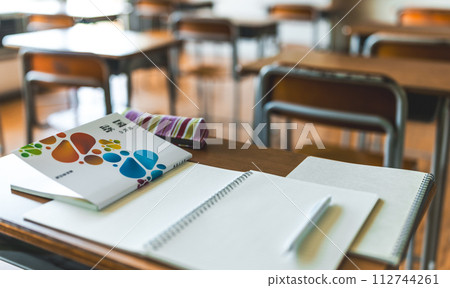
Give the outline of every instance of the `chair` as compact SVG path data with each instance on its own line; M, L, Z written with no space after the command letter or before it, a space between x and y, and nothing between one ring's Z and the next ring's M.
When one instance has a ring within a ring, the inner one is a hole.
M163 25L168 23L168 19L171 14L175 9L174 5L171 1L163 0L138 0L133 4L134 8L133 15L138 22L136 30L143 31L149 26L147 22L150 22L150 29L160 29Z
M24 78L23 91L26 119L26 135L28 143L33 142L33 126L38 124L36 116L35 97L32 89L37 85L54 86L64 86L73 88L86 87L101 87L104 91L106 114L110 114L112 110L109 82L110 71L107 65L102 59L90 54L78 54L67 52L54 52L34 50L22 50L20 53L23 63L23 72Z
M275 19L282 20L290 20L307 22L311 22L312 26L312 38L314 43L317 43L319 34L318 28L318 24L319 16L317 10L314 6L297 4L276 4L268 7L268 12L271 17Z
M232 52L231 63L231 75L233 80L234 90L234 118L237 119L239 111L239 83L237 39L238 35L237 29L230 20L222 18L201 17L189 16L178 16L172 23L172 30L176 38L188 42L193 43L197 45L203 43L208 42L230 44ZM184 72L185 74L195 76L205 82L208 80L222 79L228 75L224 66L219 64L203 64L203 60L201 56L201 51L197 50L196 61L198 64ZM207 118L207 95L202 90L200 86L197 86L199 95L204 101L204 117ZM201 48L197 46L196 49Z
M31 32L36 31L59 28L67 28L71 27L76 23L73 17L66 15L30 15L28 18L27 31Z
M446 9L430 8L403 8L398 13L398 21L400 25L405 26L450 26L450 10Z
M410 58L441 61L450 61L450 41L448 40L435 38L431 36L413 36L396 33L385 33L382 32L373 34L366 39L363 50L363 55L370 57L397 58ZM431 97L420 94L420 91L408 91L408 115L410 120L425 122L431 122L436 118L437 110L439 103L439 97Z
M378 156L384 166L393 167L401 167L402 163L407 100L404 91L391 79L378 75L370 75L333 71L316 70L303 68L296 68L290 72L290 67L272 66L265 66L259 76L259 85L256 100L257 104L254 111L254 124L255 128L261 123L266 124L260 138L266 145L270 146L270 116L275 114L326 125L369 132L382 133L386 134L384 157ZM369 152L359 152L341 148L340 152L337 148L330 151L335 155L348 155L349 159L338 159L359 164L361 159L373 159L373 155L363 155ZM328 149L305 152L308 154L326 158L337 159L326 153ZM301 153L306 154L302 148ZM368 164L378 164L373 162Z

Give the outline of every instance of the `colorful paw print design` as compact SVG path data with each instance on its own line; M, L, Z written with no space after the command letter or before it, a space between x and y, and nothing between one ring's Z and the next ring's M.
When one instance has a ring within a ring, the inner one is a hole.
M102 154L102 151L98 149L92 149L96 143L95 138L88 134L79 132L71 135L69 139L65 139L68 136L64 133L60 133L55 136L52 136L39 141L41 143L45 145L48 150L52 149L51 145L55 144L57 141L56 137L64 139L55 147L51 154L54 159L60 162L67 163L73 163L77 161L80 165L86 163L92 165L99 165L103 163L103 158L97 155Z
M19 150L24 158L36 155L41 155L44 147L48 150L52 149L51 145L56 144L59 138L63 139L53 150L51 154L54 159L63 163L73 163L78 161L79 164L101 165L105 162L113 163L114 168L120 166L119 171L124 177L138 179L138 188L161 176L167 167L162 164L157 164L159 158L157 154L148 150L139 150L130 155L130 152L123 150L118 152L122 147L119 140L105 139L100 139L98 142L102 147L104 151L92 148L96 145L96 139L90 135L82 132L77 132L68 137L64 132L41 140L37 143L26 145Z
M147 150L137 150L131 156L129 151L120 151L119 154L114 153L110 152L103 155L103 159L107 162L112 163L114 167L119 167L119 162L120 164L119 172L124 176L129 178L138 179L138 188L142 187L163 174L163 170L167 168L164 164L157 164L159 158L157 154L151 151ZM149 175L146 174L150 171Z
M23 158L27 158L31 156L38 156L42 154L42 150L43 146L39 143L33 143L22 147L19 150L20 153Z
M110 151L119 150L122 148L119 140L110 140L102 139L98 141L101 144L105 151L110 152Z

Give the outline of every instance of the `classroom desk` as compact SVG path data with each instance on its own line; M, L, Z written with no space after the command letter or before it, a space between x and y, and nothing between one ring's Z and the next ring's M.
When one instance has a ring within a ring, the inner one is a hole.
M348 36L350 40L350 52L355 55L360 54L362 50L365 40L371 35L375 33L382 32L396 33L403 34L411 36L421 36L432 37L442 39L450 40L450 27L440 26L439 27L433 26L404 26L392 25L380 23L369 23L365 24L346 26L342 29L344 35Z
M141 68L161 68L167 70L167 82L169 90L170 104L170 114L175 114L176 89L175 84L174 69L170 54L172 49L178 49L181 42L172 37L170 33L162 31L139 32L131 31L124 31L120 30L110 23L102 24L78 24L73 27L65 29L55 29L43 31L18 34L6 36L3 40L3 46L16 49L23 48L29 48L53 51L57 52L90 53L94 54L106 60L109 66L111 74L118 74L125 73L127 76L128 103L130 103L132 91L131 80L131 74L133 70Z
M241 71L243 75L258 73L264 65L276 64L290 66L294 66L304 57L298 66L323 69L342 70L364 73L376 73L389 76L407 91L418 92L425 95L433 95L442 97L443 101L439 108L436 126L436 135L433 152L433 160L431 172L436 178L436 198L432 203L428 214L422 259L422 269L433 269L436 257L443 202L445 192L449 153L450 119L450 82L447 77L450 73L450 65L445 63L433 61L404 59L365 58L321 51L312 51L306 56L309 50L307 47L290 48L276 56L260 60L243 66Z
M94 266L111 248L26 221L23 218L24 213L48 201L42 198L30 196L25 197L12 193L0 193L0 232L33 245L89 266ZM232 169L242 171L255 170L254 162L264 172L285 176L305 159L305 155L274 149L259 149L253 146L246 150L228 150L228 142L224 141L223 145L210 145L204 150L188 150L194 155L191 161L227 169ZM166 269L171 268L147 258L120 251L113 250L98 265L98 269ZM362 269L385 269L390 267L385 264L366 259L350 256L351 260ZM345 260L340 264L340 269L356 269L350 261ZM0 157L0 169L4 169L2 160ZM237 143L239 149L243 144Z

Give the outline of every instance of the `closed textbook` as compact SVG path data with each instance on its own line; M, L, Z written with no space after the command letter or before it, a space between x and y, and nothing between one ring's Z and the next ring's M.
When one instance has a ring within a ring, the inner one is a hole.
M99 212L84 209L53 201L43 205L25 215L27 220L113 247L153 258L176 267L192 269L336 269L379 198L373 194L309 183L252 171L244 173L211 167L198 164L188 163L111 206ZM315 229L302 243L298 252L286 252L293 238L307 220L305 216L317 201L328 195L332 196L331 206L317 224L320 229Z
M121 115L115 113L81 126L27 145L12 153L24 162L17 165L10 165L11 169L8 173L12 189L40 196L63 201L82 206L99 210L152 181L191 158L191 154L179 148L143 129ZM11 158L9 161L21 162Z

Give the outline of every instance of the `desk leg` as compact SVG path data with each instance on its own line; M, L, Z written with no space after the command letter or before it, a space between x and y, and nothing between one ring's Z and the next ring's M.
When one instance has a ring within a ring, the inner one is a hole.
M125 74L126 74L127 80L127 101L126 105L127 107L131 107L132 88L132 69L128 67L127 68Z
M350 45L349 49L350 55L361 55L363 51L362 52L361 43L361 39L360 35L355 34L350 36Z
M440 109L437 121L435 146L434 150L433 159L432 172L436 178L436 194L429 208L426 223L422 257L421 262L421 269L435 269L436 257L439 240L441 217L446 185L447 167L449 153L450 117L450 112L449 99L446 98Z
M263 36L261 36L257 38L258 47L257 51L258 59L260 59L264 58L264 43L265 37Z
M441 227L441 222L443 209L443 205L445 200L446 186L447 174L448 170L449 148L450 126L450 99L446 99L444 105L444 115L443 119L444 127L443 125L444 132L442 140L441 155L440 160L439 175L440 179L438 179L438 189L434 200L435 204L433 208L435 210L434 217L432 220L433 225L432 228L432 242L430 255L430 259L428 267L430 269L435 269L438 246L439 246L439 239Z

